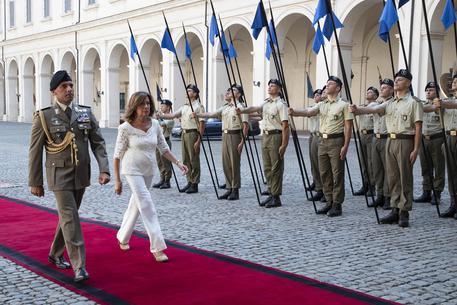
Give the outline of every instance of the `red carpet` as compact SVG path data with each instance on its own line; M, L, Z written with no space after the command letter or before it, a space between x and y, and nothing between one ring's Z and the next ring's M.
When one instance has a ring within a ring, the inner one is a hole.
M170 261L164 264L156 263L148 251L149 243L146 236L137 232L131 241L131 251L124 252L119 249L115 237L116 227L108 224L87 220L83 221L83 228L87 252L87 269L92 277L83 284L74 284L72 270L58 270L47 262L47 256L57 220L56 211L24 202L0 196L0 254L63 286L100 303L111 304L129 304L188 305L192 304L205 305L248 305L328 304L349 305L370 304L394 304L394 303L346 289L248 262L191 247L168 240L168 254Z

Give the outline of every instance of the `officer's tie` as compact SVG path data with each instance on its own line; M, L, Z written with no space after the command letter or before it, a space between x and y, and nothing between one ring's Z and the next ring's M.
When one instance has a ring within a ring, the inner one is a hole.
M71 120L72 111L71 107L68 106L65 110L65 114L66 114L69 120Z

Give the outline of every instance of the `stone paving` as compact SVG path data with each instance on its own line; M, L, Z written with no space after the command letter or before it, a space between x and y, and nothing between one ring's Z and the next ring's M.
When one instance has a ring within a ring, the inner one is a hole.
M292 141L286 154L283 207L275 209L266 209L258 207L245 155L242 166L243 187L240 191L241 201L217 201L203 156L202 181L199 194L191 195L178 193L174 184L171 190L152 191L164 235L168 239L295 273L406 304L457 304L457 266L455 262L457 250L457 221L450 219L439 219L434 207L428 204L414 204L410 228L403 229L395 225L377 225L373 209L366 208L364 197L353 197L346 182L346 201L343 207L343 216L333 219L323 216L315 215L311 203L305 200ZM27 159L30 124L0 122L0 194L33 202L54 208L54 194L47 192L45 197L40 199L29 195L27 184ZM62 304L89 301L30 272L3 258L0 262L0 304L41 303ZM92 186L87 189L80 212L81 216L119 225L130 194L127 187L121 197L115 195L112 181L106 186L96 185L94 179ZM360 187L360 175L353 143L348 157L355 189ZM104 129L108 153L112 156L116 134L116 129ZM220 141L214 141L212 145L219 179L223 180L220 158ZM415 193L419 194L421 190L421 179L418 161L415 167ZM180 157L180 141L173 141L173 151ZM307 139L303 136L300 140L305 157L307 153ZM443 194L443 210L447 207L449 196L447 192ZM98 167L93 159L92 177L97 177ZM60 298L54 302L53 296L58 293ZM136 229L144 230L139 222ZM179 177L182 186L185 180ZM381 216L386 213L380 209Z

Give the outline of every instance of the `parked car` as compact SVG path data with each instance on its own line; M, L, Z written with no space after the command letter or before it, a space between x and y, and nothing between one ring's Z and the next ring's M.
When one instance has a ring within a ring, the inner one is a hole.
M204 136L208 135L209 137L214 138L222 138L222 120L214 118L210 118L206 120L205 127L205 131ZM249 135L253 135L255 136L260 134L259 122L254 120L250 120L250 126L251 126L250 130ZM172 130L171 134L173 138L180 138L182 133L181 124L177 122Z

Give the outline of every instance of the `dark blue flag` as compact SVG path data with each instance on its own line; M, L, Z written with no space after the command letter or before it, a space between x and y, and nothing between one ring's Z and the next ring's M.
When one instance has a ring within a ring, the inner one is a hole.
M330 14L329 13L326 17L323 28L322 29L323 35L330 41L331 38L333 34L333 26L331 18L332 18ZM334 20L336 29L343 28L344 26L336 16L333 12L332 13Z
M446 0L445 6L441 17L441 20L445 29L447 30L450 26L456 22L456 16L454 8L453 1L451 0Z
M273 42L273 44L279 47L276 35L275 34L275 30L273 24L273 20L270 20L269 26L269 30L271 34ZM266 47L266 51L265 55L268 60L270 60L271 55L272 51L270 41L270 35L267 35Z
M187 58L190 59L191 59L192 53L192 51L189 43L187 39L187 36L185 39L185 53Z
M214 46L215 42L215 36L216 38L219 34L219 31L217 23L217 20L214 14L213 13L211 20L210 26L209 39L212 46Z
M225 35L223 32L221 35L221 50L226 58L229 58L229 48L226 40Z
M158 101L162 101L161 92L161 90L158 84L156 82L156 91L157 99Z
M251 24L252 34L255 40L256 39L257 39L259 35L263 28L263 27L267 26L267 22L266 17L264 14L264 9L262 3L263 2L259 2L252 25Z
M166 28L162 39L161 46L163 48L167 49L172 52L176 54L176 50L172 40L171 35L168 28Z
M310 78L308 72L307 75L307 94L308 98L314 98L314 92Z
M327 0L319 0L315 13L314 19L313 21L313 25L315 25L319 20L325 16L330 13L330 9L327 4Z
M323 46L325 42L324 41L324 37L321 30L320 31L320 27L318 27L316 31L316 32L313 43L313 51L317 54L319 53L321 46Z
M378 34L380 38L386 42L388 41L389 33L389 32L391 28L398 20L398 15L393 0L387 0L381 16L379 20L379 32Z
M399 0L399 3L398 8L400 8L408 2L410 0Z
M131 35L130 40L130 56L135 62L135 55L138 51L136 43L133 35Z
M235 49L232 43L230 43L229 48L229 57L232 58L237 58L237 54Z

